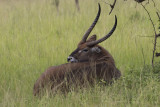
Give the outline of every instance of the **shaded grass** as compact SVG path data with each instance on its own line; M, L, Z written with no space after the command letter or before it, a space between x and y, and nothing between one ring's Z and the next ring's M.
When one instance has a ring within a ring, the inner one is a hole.
M114 21L114 14L116 14L118 18L118 26L112 37L100 44L104 47L112 54L118 67L122 71L123 77L113 85L104 87L98 86L92 89L85 89L78 92L71 92L65 97L59 94L51 98L47 95L40 99L32 96L33 84L43 71L50 66L66 63L66 59L71 52L75 49L77 44L80 40L84 33L92 22L98 10L97 1L91 1L91 0L80 2L81 11L78 13L75 6L74 1L62 1L60 5L60 13L57 15L56 7L51 4L52 1L43 0L27 1L22 0L18 1L8 0L10 1L0 1L0 42L0 85L0 106L39 106L74 106L72 107L79 106L120 106L158 106L160 98L159 94L160 92L160 87L158 78L158 74L153 74L151 67L144 67L144 61L147 66L151 63L152 50L153 46L152 42L153 38L145 38L140 36L149 36L154 34L152 31L152 27L144 10L139 5L136 9L134 2L126 2L118 1L116 6L111 16L107 16L110 8L101 2L102 12L100 19L92 33L93 34L97 34L98 38L102 37L104 35L112 28ZM147 8L151 11L153 11L152 6L148 5ZM156 24L156 14L152 14L153 18ZM145 53L143 58L142 50ZM156 1L158 5L160 2ZM159 70L158 66L156 69ZM156 26L158 26L157 22Z

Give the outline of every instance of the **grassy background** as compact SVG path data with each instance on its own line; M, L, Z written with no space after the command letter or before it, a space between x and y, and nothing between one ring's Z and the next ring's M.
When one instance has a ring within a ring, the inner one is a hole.
M121 71L123 75L121 79L111 86L103 87L97 86L92 89L81 90L78 92L71 92L65 97L59 94L54 97L50 97L46 94L42 99L36 98L32 95L33 85L36 80L47 67L66 63L68 55L76 48L77 44L96 16L98 9L98 0L80 0L80 12L77 12L75 5L74 0L70 0L60 1L59 13L58 14L52 0L0 0L0 106L3 107L9 106L10 107L14 106L27 107L33 106L42 107L46 106L57 107L71 106L76 107L89 107L100 106L104 107L109 106L151 106L160 106L160 87L158 74L151 72L153 68L145 65L151 65L152 52L153 48L153 37L141 37L144 36L150 36L154 35L153 29L146 13L142 7L133 1L124 2L123 0L118 0L112 14L109 16L110 7L103 2L101 2L102 12L98 23L92 32L92 34L97 34L98 38L103 37L112 27L114 23L114 15L116 14L118 18L118 25L116 30L110 38L101 44L104 47L112 54L116 62L116 64ZM158 27L157 15L154 12L152 1L151 4L146 6L151 13L152 17L157 29ZM160 3L159 0L155 0L158 7ZM155 71L159 72L159 66Z

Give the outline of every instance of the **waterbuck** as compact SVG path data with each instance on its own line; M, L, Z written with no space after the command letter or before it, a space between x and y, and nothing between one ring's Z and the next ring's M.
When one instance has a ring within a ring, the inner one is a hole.
M115 23L113 27L109 33L102 38L98 40L96 40L96 35L91 36L87 41L87 38L92 30L96 24L99 18L101 12L101 8L99 4L99 10L96 17L94 21L90 27L84 35L82 39L79 43L77 49L76 49L71 53L67 59L69 63L63 64L58 66L54 66L47 69L39 78L34 85L33 93L35 96L39 94L44 87L46 87L50 89L54 92L58 90L62 91L63 92L67 92L69 91L71 87L73 87L78 88L76 87L94 86L95 83L102 80L108 83L112 82L112 79L117 79L121 76L121 72L117 69L113 58L109 52L102 47L98 45L100 43L104 41L111 36L114 31L115 31L117 24L117 19L115 15Z

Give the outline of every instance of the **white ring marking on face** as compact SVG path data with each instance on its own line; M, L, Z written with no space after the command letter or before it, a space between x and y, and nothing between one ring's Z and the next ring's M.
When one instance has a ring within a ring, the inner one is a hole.
M81 50L79 51L77 52L80 53L83 51Z

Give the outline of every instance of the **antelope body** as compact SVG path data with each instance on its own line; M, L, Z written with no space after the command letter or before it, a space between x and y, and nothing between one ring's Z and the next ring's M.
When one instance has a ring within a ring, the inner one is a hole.
M63 64L58 66L54 66L47 69L39 78L34 85L33 93L35 96L40 93L43 88L48 85L51 87L49 87L53 92L55 91L59 89L59 90L64 91L68 91L72 86L79 87L84 87L86 84L92 86L95 84L95 81L103 80L109 83L113 80L111 79L117 79L121 76L121 72L117 69L113 58L109 52L98 44L99 43L105 40L112 35L112 34L116 28L117 24L117 19L115 15L115 23L111 31L106 35L102 38L98 40L96 40L96 35L91 36L87 41L87 38L92 30L96 24L99 18L101 10L100 5L99 6L99 10L96 17L94 21L90 27L84 35L82 39L78 45L77 49L71 53L67 59L69 63Z

